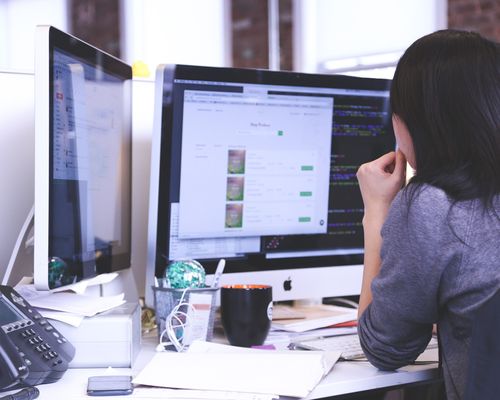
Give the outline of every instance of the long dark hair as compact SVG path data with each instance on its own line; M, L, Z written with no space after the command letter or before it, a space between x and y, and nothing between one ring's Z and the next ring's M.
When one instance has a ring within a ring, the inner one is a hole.
M476 33L452 30L442 30L420 38L408 48L398 63L391 87L391 110L406 123L414 145L416 165L416 173L410 182L419 185L426 183L441 188L455 201L466 200L478 198L491 205L494 196L500 193L500 44L487 40Z

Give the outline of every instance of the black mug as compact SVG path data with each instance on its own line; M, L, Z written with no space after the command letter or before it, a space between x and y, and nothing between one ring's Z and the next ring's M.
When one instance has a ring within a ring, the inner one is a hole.
M249 347L263 344L270 329L272 317L272 287L267 285L229 285L221 287L221 315L222 323L227 339L231 345L243 347Z

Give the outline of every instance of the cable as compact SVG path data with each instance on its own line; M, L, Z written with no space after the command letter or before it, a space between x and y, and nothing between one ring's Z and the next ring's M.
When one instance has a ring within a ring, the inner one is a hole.
M192 312L196 312L194 306L188 302L184 302L184 298L189 288L185 288L183 292L178 304L174 307L166 318L165 323L165 328L162 332L159 339L160 344L157 348L157 350L163 350L167 344L173 344L177 351L180 352L184 351L186 346L183 342L185 330L189 328L191 316L188 314L189 308ZM164 343L163 339L166 333L170 341ZM182 306L187 308L186 312L180 310Z
M34 387L27 387L13 394L1 397L0 400L30 400L35 399L39 397L39 392L38 388Z

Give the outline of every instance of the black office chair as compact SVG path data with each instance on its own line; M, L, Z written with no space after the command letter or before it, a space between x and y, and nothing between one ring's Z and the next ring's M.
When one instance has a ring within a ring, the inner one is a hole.
M500 291L499 291L478 310L474 318L473 323L471 342L470 346L468 372L464 400L475 400L479 399L483 400L496 399L500 399Z

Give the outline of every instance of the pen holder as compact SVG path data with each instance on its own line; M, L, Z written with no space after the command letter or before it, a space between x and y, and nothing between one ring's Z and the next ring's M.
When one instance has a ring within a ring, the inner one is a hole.
M184 324L184 326L176 332L177 336L181 335L183 337L182 342L184 346L189 346L191 342L197 339L209 341L212 340L215 315L216 296L218 292L219 288L204 287L198 288L179 289L159 287L153 287L155 312L155 317L158 328L158 337L160 342L162 334L165 330L167 325L167 320L173 310L177 318L175 318L177 324ZM167 340L165 333L163 341Z

